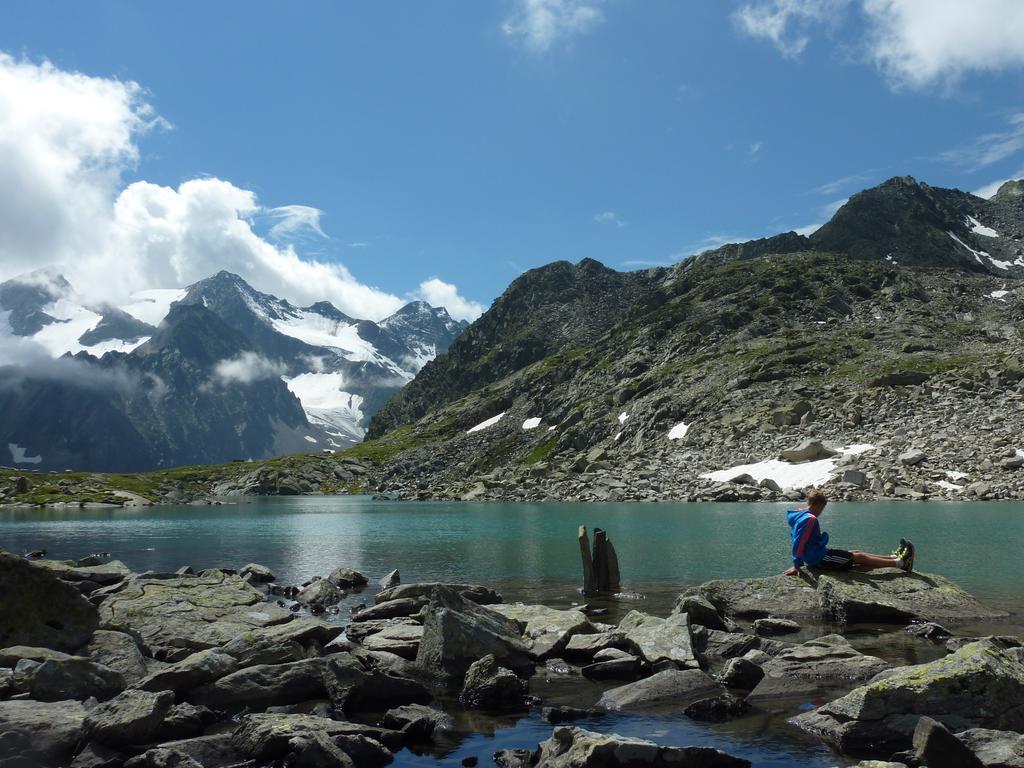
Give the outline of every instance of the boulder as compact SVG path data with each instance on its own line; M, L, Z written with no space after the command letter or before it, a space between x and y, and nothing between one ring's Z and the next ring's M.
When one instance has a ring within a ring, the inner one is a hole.
M467 671L459 700L467 708L495 712L516 711L526 709L527 684L509 669L499 666L494 656L490 654L473 663Z
M246 758L266 762L283 758L287 754L290 740L295 736L319 731L329 738L336 740L342 737L355 736L368 737L390 749L399 749L403 743L403 737L399 732L384 728L314 716L296 714L290 715L259 713L244 716L232 736L232 745Z
M365 637L361 642L362 646L368 650L391 653L409 660L415 660L424 630L422 625L417 623L399 623L386 626L379 631Z
M957 738L969 748L981 761L987 768L1024 768L1024 736L1020 733L980 728L974 728L957 733Z
M985 768L984 763L961 741L940 723L929 717L924 716L919 719L912 738L912 746L918 762L931 768Z
M792 463L800 463L834 457L840 453L838 451L825 447L820 440L806 439L793 448L782 450L780 453L780 459Z
M727 687L743 689L749 691L755 688L765 675L764 671L758 664L743 658L732 658L727 661L719 681Z
M728 693L699 700L684 708L684 714L691 719L706 722L725 722L729 720L746 714L750 709L750 704L745 700Z
M199 736L203 734L207 726L219 720L219 715L207 707L197 706L187 703L182 703L171 707L160 728L159 741L170 739L187 739ZM197 758L197 762L204 762Z
M478 585L457 584L434 582L423 582L400 585L378 593L375 597L375 602L380 603L402 598L430 597L436 588L455 592L465 599L480 605L488 605L502 602L500 594L489 588Z
M569 638L568 642L563 650L563 654L568 658L576 658L589 659L594 657L599 652L610 648L619 649L626 649L629 645L624 632L617 630L590 634L576 634Z
M60 561L40 559L32 561L35 566L48 570L62 580L73 584L82 582L106 587L117 584L132 574L122 561L114 560L98 565L81 567Z
M660 672L650 677L606 691L598 702L598 707L610 710L634 711L647 709L668 707L681 710L695 701L725 692L724 688L717 682L699 669L678 670L674 669Z
M337 567L325 579L335 586L342 589L366 586L369 580L361 573L352 569L341 567Z
M926 460L927 456L924 451L917 449L911 449L899 454L899 462L905 466L914 466Z
M125 689L126 685L124 677L121 673L82 657L70 657L64 660L50 660L43 663L31 673L30 685L30 697L38 701L50 702L72 699L83 700L92 697L102 701L112 698Z
M542 708L541 718L546 722L553 725L585 719L590 719L599 717L605 713L598 710L582 709L569 706L556 706Z
M493 753L492 758L497 768L534 768L535 764L535 753L529 749L523 748L518 748L514 749L502 749Z
M184 692L215 681L235 671L238 667L238 663L234 657L220 649L209 649L197 652L148 676L136 684L137 688L147 691L165 691Z
M941 625L935 622L923 622L909 625L905 627L905 631L912 635L926 639L937 641L941 641L952 636L951 632Z
M325 659L314 658L278 665L260 665L244 668L192 691L187 698L191 703L204 705L216 709L235 711L245 708L256 709L326 697L326 690L323 678Z
M634 680L640 676L643 666L643 662L640 657L621 652L622 656L599 659L596 655L594 662L581 668L581 674L585 677L592 679L605 679Z
M557 727L547 741L541 743L536 768L749 768L750 762L709 747L685 747L661 746L653 742L611 734L601 734L574 727Z
M128 580L120 590L107 596L99 607L100 619L106 624L128 628L137 633L157 658L176 661L196 651L221 646L246 631L291 621L293 617L291 612L274 604L265 602L263 594L238 577L215 571L204 571L200 576L179 576L163 579L133 578Z
M395 673L376 668L352 654L336 654L325 659L324 680L326 691L336 710L351 713L367 711L382 711L401 705L417 703L429 703L431 696L422 683Z
M0 758L0 764L18 765L19 757L24 765L68 765L76 747L82 740L86 711L81 702L68 700L49 703L24 700L12 701L0 701Z
M895 750L908 748L919 717L927 714L955 731L978 727L1005 730L1024 731L1024 664L1022 650L993 640L982 640L963 646L956 653L926 664L895 669L812 712L799 715L792 722L846 752L862 749L876 752L885 749Z
M42 647L71 652L86 644L99 622L96 608L74 587L62 581L51 571L34 563L9 553L0 551L0 647L19 645Z
M664 619L632 610L620 622L618 629L625 634L627 640L635 646L646 661L652 664L665 660L671 661L681 668L700 668L694 653L688 614L674 614Z
M419 613L428 600L424 597L419 598L399 598L365 608L352 615L352 622L358 622L372 621L413 616Z
M865 571L855 570L840 572L802 572L801 577L781 576L758 579L719 580L704 583L686 594L700 594L726 615L752 619L772 617L794 619L824 619L838 623L907 623L911 621L960 621L1001 618L1007 615L982 603L957 585L942 576L920 572L908 574L896 568Z
M545 659L562 653L573 636L596 633L596 628L584 614L577 610L559 610L540 605L508 604L496 604L488 607L513 621L518 622L525 627L522 633L523 640L532 658Z
M10 669L0 669L0 701L6 698L10 695L14 688L14 672Z
M273 582L277 579L275 575L268 567L254 563L249 563L241 568L238 573L241 578L246 579L251 583L263 584Z
M135 638L124 632L101 630L96 630L86 647L85 652L91 660L104 665L122 674L126 682L130 685L140 680L147 675L146 660Z
M191 738L175 739L161 744L162 748L170 749L184 753L206 768L213 766L226 766L237 765L243 762L244 757L232 743L232 734L229 730ZM173 709L169 717L173 715Z
M336 639L344 631L342 627L309 617L297 617L292 620L284 623L247 630L239 634L223 645L221 650L235 658L240 668L260 664L273 664L301 660L305 655L306 648L316 644L326 645Z
M677 599L673 614L688 614L691 625L696 625L711 629L730 632L735 630L734 623L722 616L718 609L708 600L701 595L690 594L681 596Z
M127 756L119 750L96 743L89 743L77 754L70 764L70 768L122 768Z
M288 743L285 763L291 768L355 768L355 765L349 756L344 752L322 731L310 731L310 732L293 736Z
M522 642L519 624L462 596L457 590L437 586L432 593L426 614L423 633L416 659L416 664L431 674L447 677L448 682L461 681L471 664L484 656L493 655L498 663L515 671L533 669L528 650Z
M317 579L298 592L295 598L299 602L308 605L318 605L326 607L337 604L346 594L327 579Z
M785 649L761 666L765 676L790 680L810 680L865 682L890 666L887 662L877 657L866 655L854 649L841 635L830 635Z
M85 719L86 736L108 746L117 746L148 743L155 738L174 701L174 694L168 690L157 693L135 690L126 690L117 696L91 709Z
M768 636L795 633L800 631L801 627L798 623L792 620L772 617L758 619L753 622L753 628L754 634L761 636Z
M72 654L65 653L47 648L38 648L26 646L12 646L7 648L0 649L0 667L14 668L21 660L29 660L40 664L49 660L61 661L72 658Z
M387 711L381 722L382 727L402 732L405 737L412 740L420 740L429 739L437 732L446 732L454 729L454 720L450 715L428 706L415 704L411 704L391 709Z
M399 585L401 582L399 570L395 569L390 572L379 580L378 583L379 587L383 590L389 589Z

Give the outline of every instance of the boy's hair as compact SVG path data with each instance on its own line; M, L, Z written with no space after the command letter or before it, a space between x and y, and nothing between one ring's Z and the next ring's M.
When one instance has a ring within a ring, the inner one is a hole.
M811 505L826 504L828 500L825 493L818 489L812 489L807 496L807 501L809 506Z

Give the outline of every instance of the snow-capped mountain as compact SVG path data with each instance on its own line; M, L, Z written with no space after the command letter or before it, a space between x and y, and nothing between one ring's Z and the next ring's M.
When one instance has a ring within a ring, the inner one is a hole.
M206 409L217 410L216 400L225 400L222 412L235 412L234 430L239 440L216 438L221 450L213 456L179 445L167 447L165 430L141 438L147 450L136 448L132 460L144 456L144 464L157 466L249 456L259 453L342 448L362 440L369 418L429 360L445 350L468 324L453 320L445 310L414 301L380 323L351 318L326 301L302 308L251 287L239 276L224 271L183 289L141 291L119 306L88 304L62 276L38 271L0 284L0 334L56 358L72 354L69 364L149 381L147 403L161 392L173 391L180 401L163 409L179 413L202 400ZM76 426L51 423L47 430L34 430L21 418L17 436L11 425L0 425L0 442L16 446L18 456L45 457L58 455L61 468L128 468L113 448L101 458L82 456L81 451L58 450L33 434L67 435ZM18 400L9 391L0 395L8 407L25 408L66 397L67 378L55 385L52 372L40 374L0 363L0 381L18 379ZM103 411L122 411L128 421L161 422L160 407L140 406L140 399L109 396L103 403ZM270 412L247 415L238 409L240 388L252 392L258 383L265 391L250 404L257 410L272 401ZM37 424L53 422L53 412L33 416ZM298 423L286 400L294 401L301 416ZM253 431L267 438L252 442Z

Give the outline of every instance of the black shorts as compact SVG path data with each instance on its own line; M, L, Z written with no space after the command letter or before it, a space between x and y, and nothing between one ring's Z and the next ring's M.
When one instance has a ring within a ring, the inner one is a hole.
M854 564L853 559L853 555L848 551L840 549L833 549L829 548L824 558L812 567L821 570L846 570L852 568Z

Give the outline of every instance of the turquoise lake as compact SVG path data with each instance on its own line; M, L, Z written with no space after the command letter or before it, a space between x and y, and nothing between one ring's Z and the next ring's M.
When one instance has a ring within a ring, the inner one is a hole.
M360 570L374 581L396 567L404 582L433 580L480 583L497 588L507 601L536 601L558 606L579 602L580 561L576 534L579 524L607 529L619 555L624 590L639 593L644 599L609 602L610 620L633 607L664 616L680 590L710 579L766 576L779 573L789 565L785 504L625 504L384 502L362 497L303 497L267 499L222 506L173 506L133 510L0 510L0 548L15 552L45 548L52 559L77 558L95 552L108 552L136 571L238 566L258 561L275 572L279 583L300 583L342 564ZM918 569L944 574L988 602L1015 614L999 631L1019 631L1024 603L1024 517L1017 503L832 503L820 520L833 546L888 553L903 535L918 546ZM846 762L776 718L754 716L720 726L673 718L613 716L584 723L586 727L651 738L666 744L709 744L752 760L756 766L845 766ZM534 713L522 719L490 722L486 734L472 734L435 755L398 754L395 765L452 765L473 754L486 766L494 749L533 746L550 735L551 728ZM349 606L372 598L372 590L349 598L340 615L347 616Z

